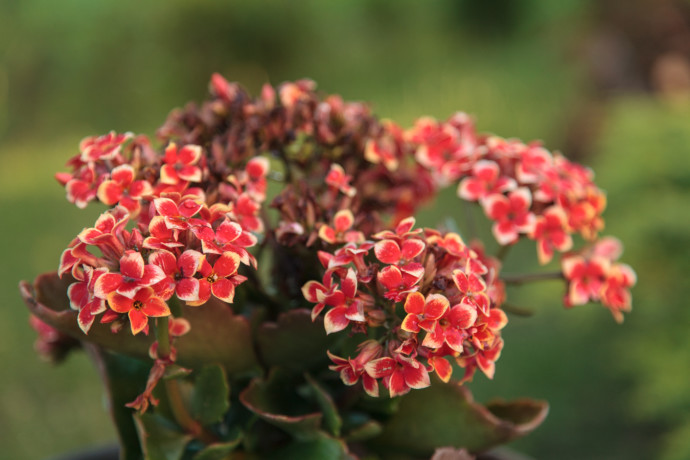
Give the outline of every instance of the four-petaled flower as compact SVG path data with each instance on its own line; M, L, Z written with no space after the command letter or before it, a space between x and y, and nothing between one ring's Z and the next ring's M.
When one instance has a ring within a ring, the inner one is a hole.
M531 200L531 194L528 188L524 187L520 187L511 192L507 196L497 193L486 196L482 202L485 211L488 217L495 221L492 227L492 231L497 241L502 245L512 244L516 242L520 233L528 233L533 229L535 221L535 215L530 212Z
M111 292L107 298L110 308L114 311L122 314L126 313L129 319L132 333L136 335L147 327L149 317L162 317L171 315L168 305L163 300L156 296L154 290L150 287L146 286L138 290L132 298L122 295L117 292Z
M375 379L382 379L383 384L389 391L390 397L394 397L406 394L412 389L419 389L429 387L430 381L427 368L414 358L405 356L399 353L394 353L394 357L385 357L373 360L365 365L365 369L368 375Z
M202 154L202 150L200 146L194 145L186 145L179 149L175 143L170 143L165 150L164 163L161 167L160 172L160 181L164 184L175 185L184 181L189 182L200 182L202 179L202 170L197 164L201 158Z
M212 295L219 299L229 303L233 303L236 285L244 281L247 278L237 274L240 263L240 258L238 254L229 251L223 253L212 266L205 257L201 262L198 272L202 277L199 281L199 289L198 300L194 301L188 301L187 304L191 306L197 306L202 305L208 301Z

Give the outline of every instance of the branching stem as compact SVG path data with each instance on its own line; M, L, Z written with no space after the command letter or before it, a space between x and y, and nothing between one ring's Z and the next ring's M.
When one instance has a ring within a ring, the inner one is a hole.
M562 272L558 271L558 272L533 273L529 274L517 275L503 275L501 278L506 284L519 285L531 282L550 280L563 280L564 278Z

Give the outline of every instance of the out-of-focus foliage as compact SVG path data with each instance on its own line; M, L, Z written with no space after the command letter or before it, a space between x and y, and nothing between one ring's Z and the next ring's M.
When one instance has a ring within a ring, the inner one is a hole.
M55 370L37 360L31 350L33 335L15 287L18 281L55 268L58 255L75 232L74 221L91 222L100 209L80 212L67 203L52 178L84 136L114 130L152 133L171 108L200 97L211 73L218 71L256 93L263 82L310 77L325 91L341 93L345 98L372 101L376 114L393 117L405 125L422 113L444 118L459 108L476 116L479 128L528 139L541 138L554 150L562 145L574 111L586 94L581 65L573 50L585 36L593 2L537 0L510 2L438 1L283 1L129 2L75 0L16 2L0 0L0 195L1 237L0 290L4 298L0 326L0 429L6 458L39 458L115 438L99 399L99 379L84 357L76 355ZM537 458L581 459L690 458L689 380L688 293L690 216L688 205L690 182L690 112L645 99L616 101L607 110L596 157L584 160L596 169L598 183L608 191L607 233L618 235L626 244L624 260L639 270L634 309L622 327L615 324L604 309L586 306L564 311L557 305L531 300L551 298L563 289L557 284L539 285L519 293L537 313L533 318L513 318L495 381L478 378L471 388L480 400L526 396L549 400L552 410L544 425L514 447ZM533 248L517 248L508 257L514 260Z

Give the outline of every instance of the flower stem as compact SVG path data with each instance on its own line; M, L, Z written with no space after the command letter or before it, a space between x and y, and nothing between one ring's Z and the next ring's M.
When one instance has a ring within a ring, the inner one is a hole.
M529 317L534 315L534 310L522 307L517 306L507 303L506 303L501 306L501 308L504 312L518 316L525 317Z
M184 402L180 389L179 380L173 378L163 380L169 405L175 420L182 429L207 444L214 442L216 437L204 429L202 425L191 416ZM168 325L169 322L168 317L162 317L157 319L156 326L156 337L158 344L158 355L160 360L166 361L170 361L171 347Z
M507 284L519 285L531 282L549 280L563 280L564 278L562 272L558 271L559 272L554 272L536 273L520 275L505 275L500 278Z
M507 254L512 246L512 244L510 244L506 245L500 246L497 252L496 257L498 260L502 262L505 258Z

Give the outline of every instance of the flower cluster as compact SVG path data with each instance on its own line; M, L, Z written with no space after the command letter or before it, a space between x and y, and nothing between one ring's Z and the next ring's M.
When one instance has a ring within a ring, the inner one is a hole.
M629 265L616 262L622 253L622 245L617 239L610 237L600 239L596 244L577 253L567 254L562 261L563 274L568 283L568 290L564 302L566 306L583 305L591 301L600 302L610 310L617 322L623 322L623 312L629 312L632 306L632 300L629 290L636 282L636 274Z
M110 207L92 226L81 231L62 254L58 274L74 278L67 293L81 329L87 334L97 319L117 332L128 325L132 334L148 334L150 323L170 326L169 338L190 328L178 318L186 307L201 308L213 298L233 305L237 289L250 289L256 303L265 303L273 318L290 309L310 306L314 321L323 314L327 334L348 330L360 344L355 358L337 356L343 352L327 350L333 366L348 386L361 380L367 394L378 395L380 381L393 397L429 385L429 374L435 372L444 382L450 380L454 365L464 368L464 381L472 378L477 368L491 378L503 346L501 331L508 322L503 308L506 296L499 258L488 256L481 243L466 244L458 233L415 227L414 213L443 187L456 187L459 198L477 203L492 222L492 234L500 246L510 246L523 237L536 241L538 260L544 265L563 252L561 278L568 280L567 306L593 301L603 302L619 321L631 305L629 289L636 282L632 268L616 262L621 248L611 239L596 239L603 226L604 194L593 182L592 171L540 146L477 133L470 116L459 112L443 122L424 116L406 131L391 121L379 121L365 104L344 101L338 96L321 97L310 80L285 83L276 88L266 84L257 98L252 98L238 85L213 74L210 100L173 111L157 133L162 146L159 152L145 136L112 133L82 140L79 153L67 162L72 171L55 175L71 202L82 208L95 199ZM175 357L174 347L156 342L166 353L151 352L155 363L147 390L133 405L142 409L152 400L151 391ZM575 233L590 243L578 253L573 251ZM256 270L266 261L272 265L268 271ZM247 314L252 305L236 309Z
M445 382L451 378L453 361L466 369L463 380L471 379L477 367L491 378L503 344L500 334L508 319L500 308L503 297L498 277L499 263L494 259L484 260L455 233L443 233L430 229L414 229L414 218L406 218L393 229L380 232L372 236L375 241L349 242L332 253L319 253L325 272L322 282L311 281L302 286L305 299L316 304L311 313L314 319L326 308L324 323L327 333L338 332L351 325L353 331L364 333L366 337L376 334L381 339L362 341L359 355L353 359L345 359L329 353L334 364L331 368L340 372L344 383L351 385L362 379L365 391L373 396L379 395L377 381L381 381L393 397L404 394L413 389L429 386L429 372L435 372Z

